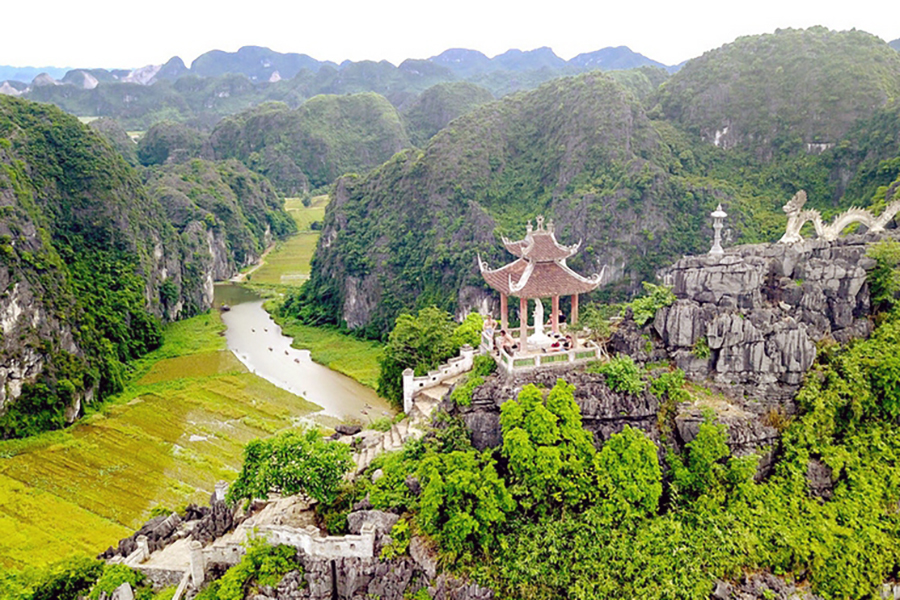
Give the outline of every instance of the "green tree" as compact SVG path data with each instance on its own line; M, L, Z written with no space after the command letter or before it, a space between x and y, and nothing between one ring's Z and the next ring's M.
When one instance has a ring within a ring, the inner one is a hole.
M603 512L617 521L633 518L640 518L656 514L662 490L662 476L658 458L656 445L641 431L626 425L622 432L612 435L594 458L594 468L596 472L598 491L602 498L601 505Z
M506 522L507 515L515 509L516 504L496 470L495 464L489 453L455 451L448 454L428 453L420 463L417 473L422 489L419 504L418 524L427 533L435 536L450 559L479 548L487 548L495 541L498 531L498 526Z
M378 393L396 404L402 403L402 372L409 367L418 375L424 375L458 353L460 347L466 343L475 347L480 343L480 335L483 322L479 314L471 314L458 326L454 323L450 314L435 307L428 307L420 310L416 315L404 314L399 316L390 335L382 357L378 385Z
M867 255L876 261L876 265L869 273L867 277L870 288L870 292L873 305L880 309L889 309L894 305L897 293L900 292L900 247L900 242L893 240L884 240L868 248Z
M582 427L580 410L574 399L574 386L560 379L549 393L545 403L541 390L532 384L526 385L515 399L510 399L502 405L500 421L503 434L502 454L507 460L512 491L522 507L544 514L560 506L577 506L588 500L593 491L592 461L595 451L590 433Z
M338 494L343 475L352 467L351 451L348 445L324 440L316 428L301 432L289 431L265 440L253 440L244 448L244 460L240 474L229 490L227 499L230 505L243 499L266 498L269 492L276 492L288 495L302 493L320 502L327 503L332 502Z

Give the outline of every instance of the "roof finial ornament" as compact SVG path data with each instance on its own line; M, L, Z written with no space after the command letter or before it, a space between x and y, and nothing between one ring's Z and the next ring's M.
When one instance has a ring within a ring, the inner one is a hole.
M537 227L539 231L543 231L544 229L544 219L543 215L539 215L536 217Z
M555 227L553 219L552 218L548 221L547 225L547 229L550 233L554 233Z

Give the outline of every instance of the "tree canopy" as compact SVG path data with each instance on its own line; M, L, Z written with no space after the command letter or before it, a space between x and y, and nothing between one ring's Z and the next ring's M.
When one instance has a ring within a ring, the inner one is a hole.
M227 502L234 504L241 500L265 499L271 491L289 495L302 493L320 502L331 502L336 498L343 475L353 466L350 447L344 444L325 441L317 429L310 429L302 432L289 431L265 440L256 439L248 443L244 451L244 460L240 474L228 491Z

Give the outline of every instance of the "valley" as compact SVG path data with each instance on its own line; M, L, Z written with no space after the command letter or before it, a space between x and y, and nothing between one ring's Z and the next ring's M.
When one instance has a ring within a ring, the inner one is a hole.
M547 47L494 55L457 48L421 60L330 62L253 45L135 69L75 69L0 85L0 596L14 600L444 600L646 598L650 600L835 600L900 596L900 233L900 50L860 28L808 27L741 36L672 67L620 45L563 59Z

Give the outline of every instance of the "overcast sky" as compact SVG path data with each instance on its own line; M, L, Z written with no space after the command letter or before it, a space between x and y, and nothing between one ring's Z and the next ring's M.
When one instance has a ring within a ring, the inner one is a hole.
M181 56L188 65L197 55L212 49L233 51L244 45L264 45L281 52L302 52L321 60L388 60L398 65L404 58L426 58L452 47L473 48L492 56L511 48L530 49L548 45L563 59L604 47L624 45L662 63L676 64L744 35L771 32L778 28L824 25L834 29L862 29L889 41L900 37L900 0L810 1L774 0L659 0L610 2L599 0L494 1L490 0L307 0L254 2L175 0L134 1L128 0L4 0L2 11L3 28L0 37L0 64L17 66L134 67L164 62L173 55Z

